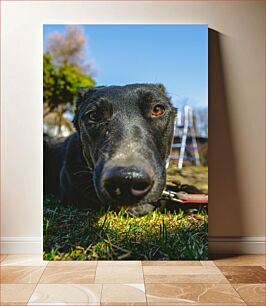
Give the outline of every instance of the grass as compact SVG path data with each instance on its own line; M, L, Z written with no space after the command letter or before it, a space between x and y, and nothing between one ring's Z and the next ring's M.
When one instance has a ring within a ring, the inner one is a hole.
M206 259L208 251L208 216L206 210L198 210L191 213L186 213L180 210L172 212L165 210L162 212L158 209L142 217L132 217L125 209L115 212L107 209L99 211L86 210L73 207L63 207L58 200L53 197L45 197L44 202L44 259L49 260L146 260L159 259L163 260L180 259ZM172 182L178 183L177 177L174 173L176 166L173 170L170 166L168 180ZM189 171L196 171L192 169Z

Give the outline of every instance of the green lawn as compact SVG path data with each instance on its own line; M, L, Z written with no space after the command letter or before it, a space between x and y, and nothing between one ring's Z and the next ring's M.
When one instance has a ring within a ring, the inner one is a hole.
M43 214L44 220L44 259L49 260L132 260L159 259L165 260L172 259L206 259L208 252L208 216L206 211L201 210L185 213L181 210L172 212L166 210L162 212L158 209L142 217L132 217L124 208L118 212L106 210L96 211L84 210L73 207L63 207L58 200L52 197L45 197ZM182 175L178 175L175 167L171 166L168 171L168 182L178 184L193 184L202 190L207 192L207 168L198 169L197 167L190 167L184 168ZM197 180L196 174L202 178Z

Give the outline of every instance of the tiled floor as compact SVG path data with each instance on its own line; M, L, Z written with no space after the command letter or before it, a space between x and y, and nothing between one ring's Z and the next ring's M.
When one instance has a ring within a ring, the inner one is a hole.
M110 306L121 305L151 306L176 305L206 305L235 306L240 305L265 306L265 258L261 255L230 256L208 261L121 261L77 262L44 262L39 255L1 255L1 306L6 305L102 305Z

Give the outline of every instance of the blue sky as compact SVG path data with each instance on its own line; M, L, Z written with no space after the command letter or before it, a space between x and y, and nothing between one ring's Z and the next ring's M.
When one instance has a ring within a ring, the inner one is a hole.
M89 60L93 60L97 72L95 78L97 85L120 85L132 83L160 83L164 84L175 105L179 107L186 103L196 107L206 107L208 104L208 25L82 25L87 41L86 52L86 56ZM47 39L51 33L55 32L64 33L66 29L66 25L45 25L43 38L44 42L44 51L46 45Z

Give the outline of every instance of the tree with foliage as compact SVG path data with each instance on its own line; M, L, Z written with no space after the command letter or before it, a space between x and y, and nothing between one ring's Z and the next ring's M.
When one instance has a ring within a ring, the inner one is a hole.
M74 31L72 27L71 30L68 30L65 37L61 36L57 40L55 34L51 36L48 42L48 50L51 50L51 53L47 52L43 55L43 94L44 116L44 123L48 126L57 126L58 128L57 137L62 136L62 126L65 126L69 131L73 131L73 127L71 123L63 114L67 111L73 112L74 106L75 95L79 87L95 86L95 82L91 76L87 74L84 68L80 66L81 55L84 48L85 38L79 31ZM74 46L78 41L79 43L74 48Z
M52 63L52 57L49 53L45 53L43 57L43 100L45 107L48 111L52 111L60 105L65 105L65 106L73 104L75 95L79 87L94 86L95 84L94 80L89 76L85 74L82 69L74 65L67 64L62 66L57 65Z

